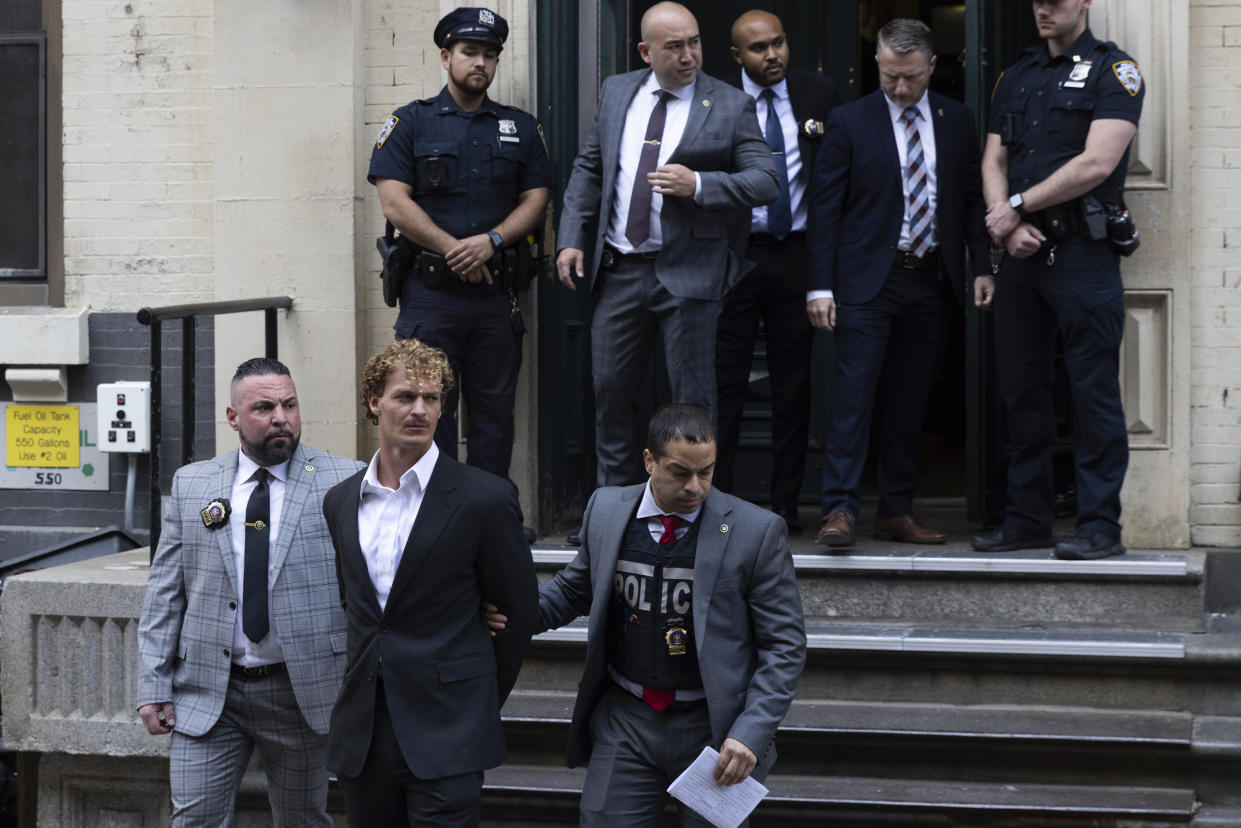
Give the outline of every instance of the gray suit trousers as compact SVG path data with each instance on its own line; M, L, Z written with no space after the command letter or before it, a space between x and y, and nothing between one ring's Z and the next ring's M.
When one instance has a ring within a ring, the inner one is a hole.
M720 301L681 298L671 295L657 279L653 260L623 259L611 271L600 270L595 282L595 305L592 320L592 369L594 390L598 486L622 485L641 481L642 473L635 460L641 456L644 436L638 423L637 393L657 332L662 332L672 399L660 402L694 403L707 408L714 420L716 413L715 355L716 325L720 310Z
M172 735L170 765L173 828L215 828L231 824L236 794L253 749L258 747L267 777L269 796L276 828L330 828L333 823L326 810L328 775L326 767L326 735L317 734L308 726L297 705L287 672L250 680L231 676L223 710L215 725L205 735L193 737L174 730Z
M593 748L580 804L580 825L584 828L607 828L624 825L628 828L654 828L668 799L667 788L697 757L712 740L710 719L706 705L694 710L656 712L640 699L613 684L597 706L591 724ZM681 828L707 828L712 824L679 802Z

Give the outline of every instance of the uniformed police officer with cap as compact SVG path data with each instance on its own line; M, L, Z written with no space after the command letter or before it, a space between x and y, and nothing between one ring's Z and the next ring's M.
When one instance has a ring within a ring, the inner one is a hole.
M975 550L990 551L1053 547L1061 559L1094 559L1125 553L1120 537L1120 494L1128 459L1127 431L1119 392L1118 367L1124 309L1118 258L1136 248L1136 234L1122 202L1130 142L1137 129L1145 88L1136 63L1113 43L1096 41L1085 20L1092 0L1034 0L1033 11L1043 45L1030 48L1000 78L994 91L983 165L988 231L1006 251L995 285L996 341L1001 392L1008 414L1012 453L1008 470L1009 505L1003 525L972 540ZM1075 535L1056 544L1051 534L1054 506L1052 458L1056 423L1053 405L1053 362L1059 339L1074 404L1077 523Z
M395 329L397 338L415 337L444 351L459 379L468 410L468 463L503 477L508 475L514 432L513 408L525 329L516 297L533 275L534 264L526 238L542 221L554 175L536 119L524 111L497 103L487 96L509 28L504 18L487 8L461 7L441 19L433 34L448 81L437 97L415 101L395 111L384 121L371 157L368 179L376 185L384 216L402 235L413 263L404 277ZM446 396L435 439L442 452L457 458L456 388Z

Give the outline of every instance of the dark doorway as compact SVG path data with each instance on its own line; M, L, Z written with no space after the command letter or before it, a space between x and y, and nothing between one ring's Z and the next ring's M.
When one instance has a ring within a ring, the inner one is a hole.
M873 38L880 25L895 17L917 17L935 31L938 61L931 88L973 107L982 139L990 92L1002 68L1036 38L1028 6L1000 0L865 0L827 3L775 0L761 5L781 17L790 40L791 65L833 76L846 102L877 88ZM924 428L919 498L934 498L964 521L996 520L1004 506L1004 431L995 382L990 316L976 312L969 298L958 313ZM548 281L540 292L540 525L545 529L572 523L593 487L593 410L589 380L588 339L589 308L585 298ZM627 0L599 0L593 5L538 1L540 51L563 59L540 64L540 113L561 177L556 195L561 194L583 133L578 128L579 114L589 109L604 76L642 66L636 50L641 14L650 3ZM736 494L760 502L766 498L770 471L770 394L762 336L755 349L736 475ZM816 341L809 463L801 498L806 510L818 503L823 432L830 405L834 357L831 334L820 332ZM756 4L731 0L684 0L700 21L706 73L725 78L739 70L728 51L732 20ZM650 365L645 408L666 397L666 384L658 355ZM873 468L863 480L864 494L874 494ZM592 64L598 75L581 72L584 63Z
M883 0L879 2L837 3L775 2L763 6L779 16L789 37L791 65L833 76L846 102L878 88L878 75L874 60L876 31L887 21L897 17L918 17L932 27L936 37L937 66L931 89L958 100L966 100L966 5L945 0ZM963 521L966 508L967 413L966 408L967 334L965 313L954 302L950 338L935 383L922 438L922 458L918 495L954 509ZM732 493L761 504L768 498L771 469L771 393L764 338L761 332L755 347ZM801 502L808 507L819 503L823 437L831 403L835 358L831 333L821 331L816 334L810 446ZM725 79L740 69L730 53L732 21L755 5L745 0L690 0L685 3L698 18L703 37L704 72ZM640 19L647 4L633 4L630 13L629 69L642 66L636 51ZM876 495L874 462L877 452L872 444L862 486L863 498ZM872 428L872 441L878 441L880 428ZM885 414L877 405L874 417L881 419Z

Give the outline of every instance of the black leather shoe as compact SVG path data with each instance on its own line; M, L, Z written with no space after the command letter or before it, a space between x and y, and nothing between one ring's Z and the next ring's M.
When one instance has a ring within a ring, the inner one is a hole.
M781 517L785 520L787 527L787 532L789 536L796 536L802 534L802 526L800 522L797 508L795 506L791 507L786 506L773 509L774 513Z
M581 546L581 539L580 535L582 527L578 526L569 532L566 538L566 544L576 546Z
M1042 549L1055 547L1055 541L1049 529L1024 528L1003 524L993 529L972 537L971 544L974 550L985 552L1000 552L1030 549Z
M1079 528L1073 536L1055 544L1054 556L1063 560L1092 560L1115 556L1124 555L1127 549L1118 540L1098 531Z

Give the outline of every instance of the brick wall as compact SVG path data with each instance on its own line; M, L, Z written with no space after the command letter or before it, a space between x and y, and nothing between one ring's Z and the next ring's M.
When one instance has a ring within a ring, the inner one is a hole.
M212 0L65 0L63 7L63 110L66 305L128 311L144 304L171 304L214 299L211 228Z
M1191 520L1193 543L1205 545L1241 545L1241 290L1241 83L1241 4L1233 0L1195 0L1190 11L1190 53L1189 70L1191 125L1190 185L1192 193L1191 250L1193 278L1191 419L1192 423Z

